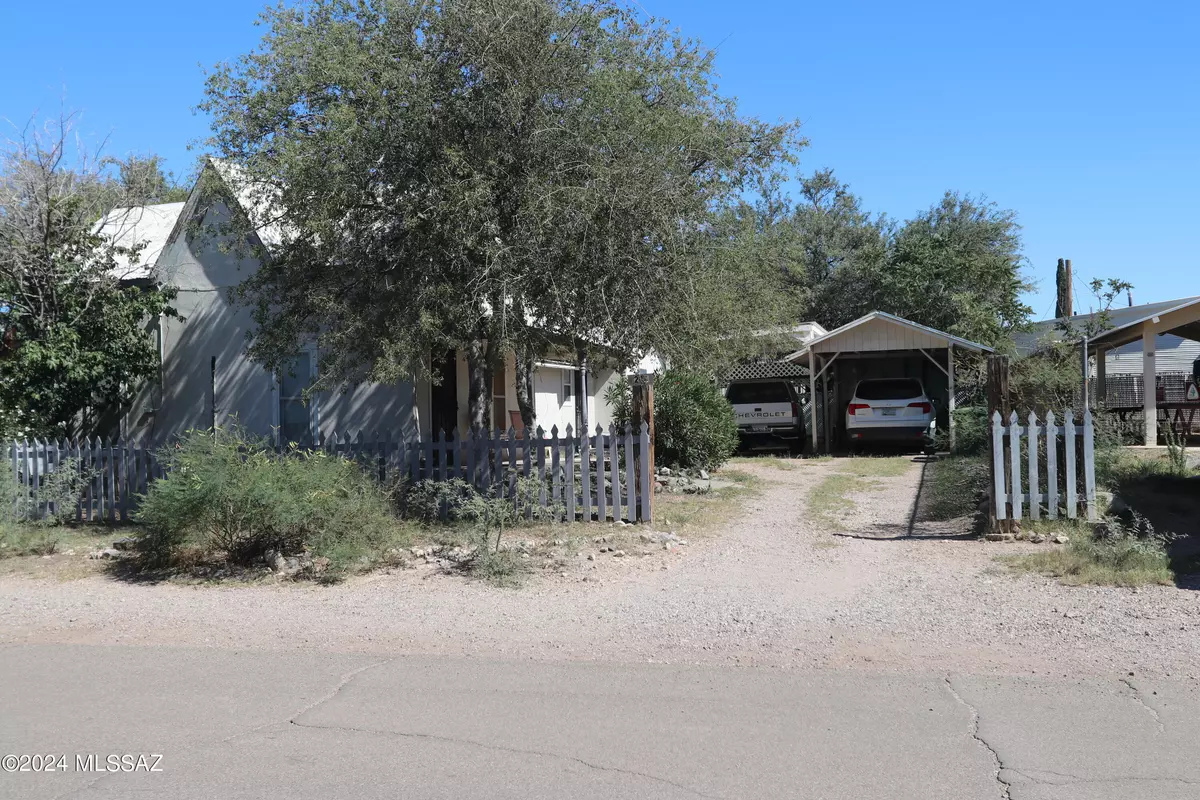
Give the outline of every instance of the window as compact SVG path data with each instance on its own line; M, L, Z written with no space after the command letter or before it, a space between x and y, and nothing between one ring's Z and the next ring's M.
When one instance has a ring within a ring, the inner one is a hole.
M868 379L860 382L855 392L857 398L865 400L901 400L921 397L924 393L919 381L912 379L899 378L897 379Z
M498 364L493 369L493 400L492 421L494 429L507 430L510 426L507 413L506 392L506 373L504 364Z
M730 404L779 403L787 403L793 399L786 383L782 382L763 382L761 383L734 383L729 386L726 392L726 398Z
M563 374L562 379L562 385L561 404L563 405L572 402L574 393L574 372L570 370L562 370Z
M305 350L293 358L281 369L278 384L279 407L278 412L279 434L282 443L295 443L308 446L315 444L315 433L318 427L317 405L316 398L305 404L304 393L314 382L316 370L316 354L314 350Z

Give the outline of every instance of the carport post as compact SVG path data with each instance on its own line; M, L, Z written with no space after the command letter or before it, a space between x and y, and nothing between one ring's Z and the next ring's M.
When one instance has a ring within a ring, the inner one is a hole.
M1144 444L1149 447L1157 446L1157 416L1155 338L1155 329L1153 320L1149 320L1144 323L1142 335L1143 353L1143 404L1144 426Z
M955 363L953 342L948 343L948 353L947 373L948 381L948 422L949 448L952 453L955 449L955 419L954 414L956 409L955 386Z
M809 382L810 394L810 410L811 422L810 427L812 442L812 453L816 456L818 445L816 383L815 357L813 352L810 347L809 354L809 362L810 378Z

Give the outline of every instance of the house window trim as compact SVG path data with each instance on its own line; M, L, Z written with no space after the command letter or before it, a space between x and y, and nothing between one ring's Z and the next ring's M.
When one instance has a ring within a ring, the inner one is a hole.
M282 392L282 384L283 376L281 371L276 370L272 386L272 427L276 444L282 447L288 443L283 440L282 433L281 406L284 399ZM314 394L308 405L310 434L311 440L314 447L320 443L320 409L319 398ZM310 380L316 380L318 369L318 349L315 344L308 344L299 349L297 355L304 353L309 355Z

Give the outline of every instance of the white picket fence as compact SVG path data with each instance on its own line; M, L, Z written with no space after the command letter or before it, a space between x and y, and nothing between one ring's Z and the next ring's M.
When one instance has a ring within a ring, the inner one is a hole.
M1061 426L1052 410L1039 422L1035 413L1030 412L1025 425L1021 425L1017 413L1012 411L1007 427L998 411L992 416L992 449L997 520L1022 519L1027 515L1032 520L1042 519L1043 509L1050 519L1058 518L1063 505L1068 518L1078 518L1081 504L1089 522L1097 519L1093 421L1090 410L1084 412L1081 424L1077 426L1071 410L1067 410ZM1022 469L1022 450L1027 458ZM1063 469L1060 476L1060 452Z
M518 479L537 479L542 488L532 500L545 508L559 508L566 521L605 519L649 522L652 517L653 469L648 429L626 425L623 431L611 424L606 432L598 425L593 436L577 436L570 425L562 436L555 426L548 436L540 427L530 436L514 430L476 431L459 440L452 434L421 440L404 440L384 434L348 433L321 437L316 449L359 462L385 483L399 478L410 483L462 479L489 496L518 498ZM73 502L76 521L129 521L151 481L166 474L155 450L119 442L86 439L10 441L0 455L11 465L11 477L18 482L31 509L40 517L50 509L43 487L50 475L71 465L83 479L83 488Z

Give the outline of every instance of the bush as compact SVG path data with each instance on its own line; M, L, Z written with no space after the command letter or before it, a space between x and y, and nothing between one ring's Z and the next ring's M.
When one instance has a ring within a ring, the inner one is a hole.
M991 429L986 407L980 406L971 406L954 409L955 445L952 451L954 455L972 456L990 452L991 444ZM949 430L939 430L937 446L939 450L949 450Z
M340 573L366 557L368 561L394 542L399 530L389 493L355 462L321 452L292 449L278 455L268 443L236 428L189 432L177 445L164 449L160 456L168 475L153 482L141 503L137 518L144 529L137 545L147 567L170 565L184 548L192 547L207 555L221 555L236 563L248 564L270 549L285 553L308 552L311 556L329 558L328 574Z
M1167 549L1170 537L1158 534L1144 518L1135 514L1132 524L1126 525L1112 520L1107 530L1101 528L1099 533L1093 533L1089 525L1078 523L1073 526L1059 521L1056 527L1048 526L1047 531L1052 535L1062 528L1071 532L1068 546L1011 558L1010 565L1015 569L1058 577L1064 583L1078 585L1138 586L1148 584L1171 584L1174 578Z
M712 468L720 465L736 452L738 441L738 427L732 407L711 380L700 374L677 370L668 370L656 378L654 384L655 436L656 459L662 464L682 468ZM627 378L622 377L606 392L606 400L614 411L614 419L620 427L631 420L631 386Z

